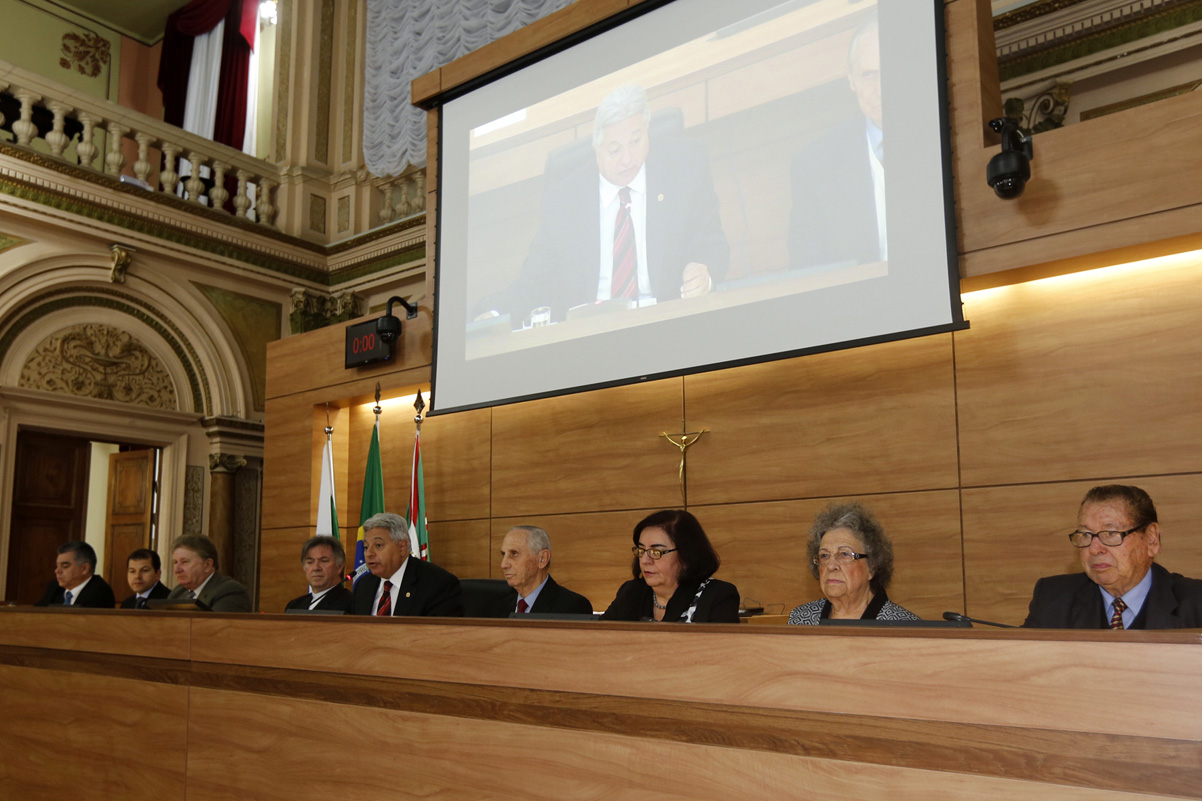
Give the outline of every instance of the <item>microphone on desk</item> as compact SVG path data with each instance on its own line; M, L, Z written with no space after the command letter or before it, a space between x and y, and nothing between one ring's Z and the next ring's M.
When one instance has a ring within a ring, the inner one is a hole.
M945 611L942 616L944 620L955 622L966 622L970 624L978 624L1002 628L1017 628L1016 626L972 618L962 614L951 611Z

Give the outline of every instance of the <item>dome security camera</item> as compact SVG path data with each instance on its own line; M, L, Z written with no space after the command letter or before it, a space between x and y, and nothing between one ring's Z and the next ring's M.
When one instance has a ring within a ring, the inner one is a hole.
M1033 145L1031 137L1023 135L1014 119L1002 117L992 120L989 124L990 128L1001 135L1002 151L991 158L987 166L987 183L995 192L999 198L1010 200L1020 196L1031 176L1030 162L1033 158Z

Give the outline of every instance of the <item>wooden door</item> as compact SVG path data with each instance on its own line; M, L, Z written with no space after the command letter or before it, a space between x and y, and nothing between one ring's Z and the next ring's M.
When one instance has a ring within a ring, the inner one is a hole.
M129 594L125 574L129 554L139 548L150 547L155 507L154 498L156 482L156 450L152 448L111 454L109 460L108 502L106 516L106 543L103 575L114 588L115 594L121 599Z
M91 446L87 439L35 431L19 430L16 443L14 491L11 517L5 600L31 605L41 598L46 584L52 578L57 549L64 542L84 539Z

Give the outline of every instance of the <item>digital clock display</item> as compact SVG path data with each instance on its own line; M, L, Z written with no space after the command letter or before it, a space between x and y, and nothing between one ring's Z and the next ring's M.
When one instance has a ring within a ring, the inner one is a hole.
M345 368L358 367L392 360L394 343L384 343L377 332L375 319L369 321L347 326L346 334Z

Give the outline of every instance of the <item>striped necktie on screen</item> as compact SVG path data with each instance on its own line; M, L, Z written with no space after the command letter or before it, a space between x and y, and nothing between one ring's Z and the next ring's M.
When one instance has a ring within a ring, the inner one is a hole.
M613 263L611 283L611 298L634 298L638 296L637 254L631 208L631 191L629 187L622 187L619 193L620 204L615 222L613 253Z
M1110 622L1110 629L1125 629L1123 621L1122 614L1128 607L1121 597L1113 599L1113 611Z
M383 584L383 592L375 614L378 616L390 616L392 612L391 593L392 585L390 581L386 580Z

